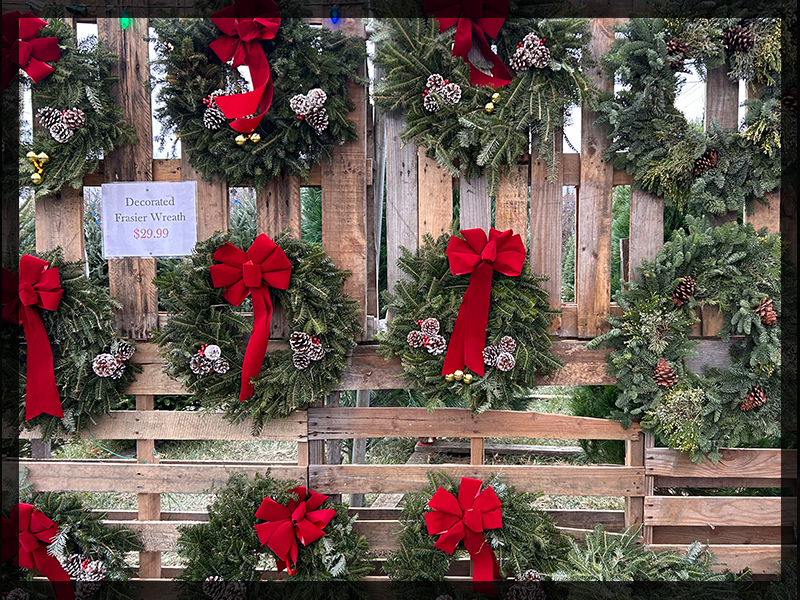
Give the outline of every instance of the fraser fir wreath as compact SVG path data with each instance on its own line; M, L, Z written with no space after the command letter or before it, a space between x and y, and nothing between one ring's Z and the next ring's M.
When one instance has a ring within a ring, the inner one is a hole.
M602 60L605 70L624 87L612 98L607 97L599 103L600 123L607 124L610 144L604 158L633 175L635 186L684 206L694 213L717 214L739 210L753 199L766 204L766 194L781 186L781 152L789 151L796 158L796 143L792 136L781 136L782 120L785 127L796 121L796 112L782 110L781 61L781 19L653 19L635 18L618 27L618 37ZM706 71L726 64L732 81L745 80L751 88L760 87L760 97L748 99L745 119L738 131L725 130L713 119L707 132L689 122L674 104L682 75L693 65L702 77Z
M83 263L65 263L59 249L35 257L24 255L19 264L26 265L18 274L3 270L3 323L2 332L4 346L20 348L17 356L7 354L4 358L4 372L6 376L19 378L18 414L7 415L10 422L16 422L27 428L39 427L43 439L50 439L59 435L70 435L94 424L97 417L117 408L126 402L125 390L142 367L132 361L134 342L116 337L113 326L115 309L119 306L106 289L86 278ZM32 366L22 367L32 360L40 361L48 346L52 355L51 373L55 379L53 389L45 389L43 371L35 371L36 396L26 388L26 376ZM34 329L24 330L37 325L24 321L37 319L30 311L38 314L48 344L42 347L42 339ZM52 391L52 411L38 413L38 408L46 408L42 400ZM39 304L27 305L31 300L24 289L29 286L37 293ZM48 306L41 306L42 296L53 296L56 301ZM30 340L28 334L38 336L35 349L29 349ZM24 272L38 274L38 280L35 284ZM60 410L64 417L54 415ZM57 288L64 291L59 297ZM54 269L58 275L52 279Z
M162 84L156 95L162 106L154 111L162 126L162 141L177 136L193 167L209 179L215 174L233 186L245 182L259 189L281 172L306 175L313 166L330 155L334 146L356 138L356 126L347 116L355 107L348 97L347 80L360 81L358 71L366 59L365 40L326 29L315 28L303 22L300 2L279 1L276 11L280 16L280 24L273 38L258 41L267 59L274 88L270 109L252 133L237 136L214 100L219 95L247 92L248 84L238 71L222 61L209 46L223 34L211 18L153 19L157 56L154 65L158 85ZM231 4L231 0L213 0L196 7L201 14L209 14Z
M198 244L192 255L155 280L165 310L171 315L169 321L153 338L167 361L166 373L184 383L203 407L224 410L226 417L234 421L250 417L256 431L268 420L282 417L322 399L337 385L346 366L347 353L356 343L356 336L361 331L356 302L342 293L342 286L349 273L338 270L321 246L294 239L284 232L273 240L283 251L292 267L288 289L268 288L273 304L282 307L291 332L289 348L267 351L259 374L252 378L253 394L240 401L240 391L245 353L243 337L252 331L254 318L248 314L254 309L249 297L236 308L224 296L224 288L214 286L211 271L215 252L227 242L246 251L254 240L245 234L231 232L226 234L217 233L208 240Z
M589 342L590 348L606 344L614 348L609 356L609 373L616 376L621 393L616 403L619 410L613 416L627 424L638 418L644 430L653 432L671 447L690 454L693 461L720 459L719 447L744 447L780 435L781 352L780 239L778 235L755 231L752 226L730 223L714 228L702 219L687 217L687 229L675 231L652 262L642 262L642 283L632 283L615 296L624 315L608 317L613 329ZM704 377L689 371L685 362L697 342L688 337L697 319L696 308L704 306L716 307L725 315L718 337L742 336L741 343L731 347L732 363L728 369L707 369Z
M525 388L533 387L536 374L547 375L564 365L549 349L551 342L547 329L556 312L550 309L546 293L538 283L543 279L532 274L529 263L525 260L519 276L505 276L496 272L492 280L485 348L483 352L485 371L482 377L467 369L443 374L447 347L466 291L470 284L470 275L452 275L446 252L451 236L443 235L436 240L427 235L415 255L403 248L397 264L407 277L398 281L393 292L386 295L387 312L391 315L387 332L378 349L387 359L397 356L401 357L404 374L410 384L421 392L429 409L441 407L467 407L476 412L492 409L524 409L519 404Z
M65 186L82 188L84 175L97 170L101 156L119 146L136 141L135 130L122 119L122 112L111 93L111 86L117 78L111 72L119 58L106 50L102 41L93 36L78 41L72 28L61 19L55 18L44 21L45 26L37 32L37 39L56 38L61 58L47 62L54 70L39 81L33 82L26 76L21 84L31 87L33 92L33 117L40 127L34 129L33 140L21 140L19 147L19 180L8 185L29 186L33 183L35 198L55 194Z
M271 549L279 545L274 543L261 543L267 534L282 528L278 535L285 534L293 540L297 521L309 521L300 524L304 531L315 530L314 540L306 539L307 543L296 540L297 553L295 558L284 563L283 568L289 568L289 581L318 582L352 582L353 586L374 568L367 558L368 545L365 536L356 534L352 526L356 517L348 516L346 505L331 502L326 496L310 492L293 481L273 479L269 474L257 475L252 479L243 474L233 474L225 487L217 491L213 502L208 506L209 522L179 529L178 552L185 565L180 581L195 582L189 589L194 592L191 597L204 598L213 597L212 586L227 587L232 584L239 592L246 590L247 583L261 580L261 570L272 568L285 557L282 550L278 555ZM305 516L287 520L276 504L290 507L305 501L308 506ZM272 512L276 515L272 526L263 518ZM306 595L311 591L311 585L303 585Z
M432 13L426 18L385 18L376 22L374 63L385 70L384 80L376 82L375 101L384 110L402 109L406 123L401 139L420 145L447 170L456 177L462 169L468 178L486 171L492 194L496 191L501 173L529 151L529 137L532 133L533 148L547 163L551 177L556 177L559 154L557 145L567 120L570 105L579 103L591 95L592 89L583 71L588 62L590 33L587 19L567 18L542 19L530 18L506 19L496 36L486 43L484 31L472 32L473 44L490 43L496 46L497 59L511 68L508 84L474 84L470 65L453 51L454 36L461 26L440 31L440 22ZM469 57L486 71L492 65L473 51ZM509 14L517 14L512 6Z

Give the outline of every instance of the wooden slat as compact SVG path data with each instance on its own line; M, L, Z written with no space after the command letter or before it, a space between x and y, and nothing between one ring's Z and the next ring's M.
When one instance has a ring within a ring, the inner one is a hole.
M579 340L558 340L553 345L550 350L565 363L563 367L549 376L537 378L536 385L559 386L582 385L614 385L617 380L607 373L607 361L608 349L598 349L590 350L586 348L586 342ZM589 384L588 380L596 383Z
M224 232L228 230L230 221L230 213L227 183L220 180L216 174L211 181L204 180L201 174L190 165L187 154L185 150L180 160L180 165L177 174L181 181L196 181L196 208L197 222L196 229L198 242L208 239L216 231ZM155 181L163 181L165 176L171 173L156 173L154 168L153 177ZM154 161L154 167L158 164L166 161Z
M704 120L704 127L706 131L710 130L710 122L716 119L723 128L733 131L738 131L739 81L732 81L727 75L728 68L724 65L715 69L710 69L706 75L706 86ZM713 225L719 225L737 220L737 211L731 211L722 215L713 216L711 220Z
M785 558L789 552L796 550L796 546L766 545L727 545L717 544L710 547L718 562L723 564L713 568L718 572L726 569L736 572L749 568L755 574L768 574L780 572L780 561ZM652 550L673 550L685 554L686 544L652 544L648 547Z
M66 185L59 194L42 198L35 200L36 240L36 246L37 252L47 251L61 246L63 258L68 262L84 262L84 233L83 226L84 202L82 189L75 189Z
M463 175L459 181L460 229L482 228L488 234L491 224L491 201L488 191L486 175L468 179Z
M160 494L140 493L137 496L137 518L142 521L157 520L161 513L161 499ZM161 573L161 552L151 552L146 549L139 553L139 576L151 578L160 577ZM136 460L149 464L158 464L158 459L155 452L155 443L153 439L137 439L136 444ZM144 396L136 396L135 403L137 413L146 414L154 409L154 397L150 395Z
M529 248L528 229L528 219L529 173L526 165L513 165L509 170L508 174L504 175L500 180L495 201L495 228L501 231L511 229L521 236L526 248Z
M797 479L797 451L783 449L723 449L721 458L717 463L707 460L700 463L692 463L687 454L663 448L647 449L645 457L645 468L648 475L676 477L703 477L711 479L726 477L776 479Z
M187 527L199 524L203 521L187 521L175 522L152 520L128 521L106 520L105 524L110 527L124 527L137 532L144 547L144 551L148 553L158 553L177 550L178 546L177 542L179 535L178 527ZM141 557L140 559L140 577L141 573Z
M796 518L796 499L772 497L696 496L650 496L645 498L644 505L645 510L644 519L648 525L723 526L789 526Z
M366 408L308 409L308 439L340 439L362 437L496 437L504 438L515 437L557 439L635 439L641 431L637 423L625 430L619 422L603 419L545 413L514 411L487 411L476 415L467 409L445 408L432 411L422 408L404 408L371 407Z
M293 237L300 238L301 234L301 197L300 192L301 182L300 177L286 174L282 174L269 181L263 189L256 191L257 215L257 225L258 233L264 233L273 238L285 229L288 229Z
M419 200L418 213L418 231L420 239L426 234L430 234L435 239L445 233L449 233L453 218L453 179L435 160L425 156L425 148L419 148L417 153L418 169L418 196Z
M788 480L775 478L771 479L757 478L723 477L708 478L704 477L676 477L654 476L654 486L658 488L772 488L786 487L789 482Z
M640 432L636 439L625 441L625 466L643 467L645 450L644 445L644 434ZM624 513L625 515L625 524L629 526L642 524L644 521L644 497L626 497Z
M642 495L645 471L641 468L597 466L501 466L437 465L407 465L310 465L309 470L309 481L312 488L322 493L404 493L420 489L428 483L426 473L432 469L440 470L455 478L466 477L485 479L502 471L506 483L526 491L547 490L548 494L565 495L621 496Z
M664 203L663 199L655 195L639 190L631 189L629 255L627 281L638 281L642 278L636 269L641 267L643 259L653 260L663 244L664 239L663 230L663 211Z
M750 527L728 526L659 526L653 528L653 543L660 544L688 544L698 540L703 543L722 544L775 544L796 542L794 531L791 527L774 527L766 526Z

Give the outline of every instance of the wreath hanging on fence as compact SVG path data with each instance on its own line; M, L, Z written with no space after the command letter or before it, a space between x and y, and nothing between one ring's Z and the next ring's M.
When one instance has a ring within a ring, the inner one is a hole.
M755 231L752 226L732 223L713 228L703 219L687 217L687 229L676 231L651 263L643 261L641 283L632 283L615 296L624 315L608 317L613 329L589 342L589 348L605 344L614 348L609 356L609 373L616 377L621 393L616 403L619 411L610 416L627 423L640 418L643 429L657 434L674 449L689 453L693 461L720 459L719 448L752 445L780 435L781 371L780 285L781 254L779 235ZM688 338L697 319L696 311L701 306L717 307L725 317L718 336L723 339L742 336L731 349L732 364L726 369L707 369L703 377L688 370L685 360L697 342Z
M18 503L3 509L3 588L4 597L20 600L39 597L31 579L37 572L51 581L58 600L67 600L87 598L100 599L126 597L120 584L135 574L124 554L143 550L142 544L137 533L127 528L107 526L104 522L106 515L88 510L77 495L57 492L35 492L30 483L24 481L25 471L20 473L22 483L19 490Z
M357 582L374 569L367 557L368 545L365 537L356 533L352 527L356 517L349 517L346 505L333 502L326 496L297 485L294 481L273 479L269 474L255 476L252 480L241 474L233 474L224 488L217 491L214 501L208 508L209 522L179 529L178 552L185 565L180 580L192 583L193 597L237 600L246 598L247 587L262 579L260 571L277 567L278 571L287 570L290 581L315 582L352 582L352 590L358 590ZM306 598L315 597L313 584L305 583L301 589Z
M401 135L404 141L417 143L455 177L463 169L468 177L487 172L491 195L497 191L500 174L529 151L529 135L533 136L533 150L546 161L551 178L556 177L562 132L569 116L569 107L589 97L593 91L584 71L588 61L590 33L587 19L567 18L546 19L520 18L502 20L484 2L483 18L452 18L461 10L458 4L440 9L425 1L426 18L385 18L376 22L374 63L386 71L382 81L376 82L375 101L384 110L402 109L407 124Z
M18 355L4 354L4 371L9 378L19 379L18 415L9 415L9 422L17 422L28 428L39 427L43 440L62 434L71 435L93 424L98 416L105 414L126 402L125 390L142 368L131 361L135 350L133 342L115 337L113 311L120 306L105 289L85 277L83 263L64 263L59 249L39 256L25 255L20 260L18 274L3 268L2 281L3 344L20 349Z
M525 409L519 405L526 389L534 386L536 375L547 375L564 365L550 350L551 340L547 330L556 311L550 309L547 294L538 283L544 279L532 274L521 239L511 231L501 232L492 229L488 239L481 229L461 231L463 237L444 235L437 240L427 235L415 255L404 249L397 265L408 276L398 281L393 292L386 296L387 311L391 316L386 334L378 350L388 358L401 357L405 378L422 393L429 409L448 406L468 407L477 413L489 409Z
M61 19L41 20L30 13L22 14L12 12L3 14L3 29L18 30L20 48L33 48L24 63L3 65L3 84L4 90L16 74L15 65L28 73L22 84L32 87L34 119L40 127L35 129L32 140L20 140L18 181L4 183L16 187L33 185L36 198L58 193L64 186L83 187L83 176L97 169L102 156L119 146L136 142L135 130L122 119L122 112L111 93L111 86L116 79L112 72L119 58L105 49L102 41L93 36L78 41L72 28ZM20 62L26 53L20 50Z
M633 185L703 214L718 214L739 210L752 200L767 203L766 194L781 186L782 166L781 153L789 151L796 159L796 143L792 136L781 136L781 128L796 129L796 96L782 91L781 54L781 19L649 19L637 18L618 26L619 35L602 61L607 72L625 88L599 103L600 123L607 124L610 143L604 158L633 175ZM760 86L761 96L746 100L747 112L739 131L724 130L715 119L706 132L697 124L690 123L674 103L684 74L692 65L700 74L725 64L733 81L744 80L751 86Z
M237 233L217 234L198 244L192 255L155 280L164 308L171 316L162 330L155 332L154 338L167 362L166 372L186 386L204 407L224 409L226 417L234 421L250 417L256 432L268 420L284 417L325 397L338 383L346 366L347 353L356 345L356 337L361 330L356 302L342 293L342 285L349 274L338 269L320 246L294 239L285 232L272 240L262 233L254 239ZM273 304L281 306L290 329L289 348L266 352ZM243 338L249 334L249 340L244 348Z
M156 96L163 105L154 112L162 125L162 141L176 134L192 166L209 179L215 174L231 185L249 184L259 189L282 172L306 175L313 166L330 155L333 147L357 138L355 125L347 116L356 107L348 97L347 80L361 81L357 72L367 58L364 39L325 29L315 28L302 21L299 3L261 0L247 10L242 1L226 8L228 2L214 1L198 8L201 13L221 9L210 18L154 19L157 83L162 84ZM248 95L248 83L237 70L227 63L249 66L253 89ZM234 17L239 25L230 29Z

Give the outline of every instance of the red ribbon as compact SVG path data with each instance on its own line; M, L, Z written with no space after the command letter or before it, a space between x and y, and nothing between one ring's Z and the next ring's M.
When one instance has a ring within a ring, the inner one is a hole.
M52 73L55 69L44 61L58 61L61 55L57 37L37 38L39 30L47 26L47 22L38 18L31 12L22 15L17 11L4 13L2 17L2 88L4 90L20 69L24 70L34 82L38 82Z
M236 119L229 124L235 130L241 133L249 133L254 131L271 105L273 94L273 86L270 68L260 41L274 38L280 25L280 16L277 4L272 0L235 0L234 4L212 14L212 22L225 34L210 43L210 47L225 64L232 59L234 68L244 64L249 67L254 90L246 93L220 96L216 96L214 100L227 118Z
M484 230L478 228L460 231L464 239L452 236L446 252L453 275L471 274L468 288L464 295L449 343L442 374L447 375L466 366L479 375L484 375L484 361L482 353L485 346L493 273L496 271L509 276L519 276L525 260L525 249L520 236L511 230L501 232L491 227L488 241Z
M59 600L74 600L75 596L69 575L63 568L57 559L47 553L47 544L51 543L58 532L59 526L43 513L29 504L19 503L11 510L10 519L2 518L2 562L14 558L13 566L31 569L37 569L52 582Z
M480 492L483 483L479 480L462 477L457 499L449 492L440 486L428 503L433 510L424 514L429 535L442 534L433 546L452 555L461 539L474 564L473 591L490 594L494 592L492 581L501 577L497 559L491 547L484 537L483 530L502 528L501 503L491 486Z
M439 31L442 32L456 25L456 29L452 55L462 57L470 66L470 82L477 85L490 85L495 88L507 85L511 82L513 76L497 55L491 49L486 37L496 38L509 12L508 0L425 0L424 9L428 14L433 14L439 22ZM486 74L476 68L469 60L468 55L475 42L484 57L492 63L491 75Z
M2 320L23 325L27 347L26 404L26 421L44 413L63 418L63 412L55 379L52 349L43 323L37 309L56 311L64 291L60 287L59 272L57 268L49 268L49 262L30 255L24 255L19 262L19 277L7 269L2 269Z
M251 296L254 316L254 327L244 355L240 395L240 401L250 397L255 391L249 380L259 374L267 349L269 336L270 321L273 311L269 288L288 289L291 273L291 264L282 249L265 234L260 234L246 252L227 242L218 248L212 258L223 263L210 266L213 285L217 287L226 287L223 297L235 306L239 306L247 296Z
M254 516L267 522L254 525L254 527L262 545L266 545L278 556L277 567L278 572L286 568L288 575L295 575L298 552L297 540L306 546L325 535L324 529L336 514L334 509L317 509L327 500L327 496L299 486L292 489L299 499L290 501L285 506L268 497L264 498Z

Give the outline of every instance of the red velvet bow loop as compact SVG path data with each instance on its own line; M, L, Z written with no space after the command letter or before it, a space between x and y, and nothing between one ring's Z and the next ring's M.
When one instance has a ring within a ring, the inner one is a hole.
M508 276L520 276L525 259L525 248L520 236L511 230L500 232L492 227L488 238L481 228L460 231L464 239L452 236L446 252L453 275L470 274L470 282L459 310L445 358L442 374L447 375L466 366L479 375L484 375L484 362L482 352L485 347L493 272L497 271Z
M318 509L328 498L324 495L299 486L292 489L298 499L292 500L285 506L268 497L264 498L254 516L267 522L254 525L261 544L269 547L277 556L277 570L281 572L285 567L289 575L295 575L297 571L296 566L298 555L297 541L306 546L324 536L324 529L337 513L334 509Z
M40 38L36 37L41 29L47 26L47 22L37 17L31 12L22 15L17 11L4 13L2 17L2 61L3 65L2 82L2 88L4 90L20 69L24 70L34 82L38 82L52 73L55 69L44 61L56 61L60 59L61 53L56 37Z
M455 26L456 30L452 52L452 56L459 56L470 65L470 83L478 85L490 85L495 88L509 85L512 75L497 54L493 52L485 37L496 38L508 14L508 0L425 0L424 9L427 14L432 14L438 19L440 33ZM486 74L475 67L470 61L468 56L474 44L477 46L485 59L492 63L491 75Z
M441 535L433 546L452 555L461 539L469 553L474 565L473 588L475 592L493 593L492 580L500 577L499 567L495 554L483 535L484 530L502 528L501 503L491 486L481 492L482 481L463 477L460 484L457 499L449 492L440 486L427 505L434 510L425 513L425 521L429 535Z
M59 526L43 513L27 503L19 503L11 510L10 519L2 518L2 562L14 558L13 566L31 569L36 568L53 583L59 600L75 600L74 591L69 576L57 559L47 553L47 547L58 533Z
M226 287L223 297L235 306L239 306L247 296L251 296L253 306L254 322L253 331L246 349L243 363L240 393L240 401L249 398L255 391L249 379L258 375L265 356L268 345L270 322L273 311L269 288L288 289L291 275L291 264L282 249L268 236L260 234L246 252L227 242L218 248L212 258L222 263L210 266L213 285L217 287Z
M30 255L24 255L19 262L19 277L3 267L2 274L2 320L23 325L27 348L26 389L26 421L44 413L63 418L63 412L55 379L52 349L38 309L55 311L58 307L63 293L57 268L49 268L49 262Z
M260 41L274 38L280 26L280 15L277 4L272 0L235 0L234 4L212 14L212 21L224 34L211 43L210 47L223 62L232 61L233 68L243 65L249 66L254 90L240 94L215 96L215 101L226 117L234 120L229 124L233 129L241 133L250 133L256 129L272 102L273 88L270 68Z

